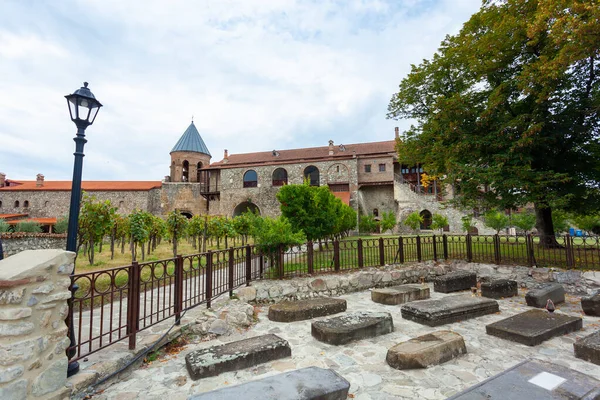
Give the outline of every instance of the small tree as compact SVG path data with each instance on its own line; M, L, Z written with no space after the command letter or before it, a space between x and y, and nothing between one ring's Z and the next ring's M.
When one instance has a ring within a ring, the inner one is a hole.
M148 240L149 234L146 224L146 216L144 215L144 211L137 209L132 212L128 217L129 221L129 231L132 244L131 250L132 254L132 261L135 261L137 257L137 249L138 245L144 243Z
M414 231L416 231L420 229L420 227L424 220L423 216L418 212L416 211L407 216L404 220L403 223L404 225L409 227Z
M38 233L42 232L41 226L38 222L32 221L23 221L17 223L14 228L14 231L17 232Z
M503 212L496 210L489 210L484 216L484 224L488 227L495 230L498 235L501 231L509 226L509 217Z
M396 225L397 224L396 219L396 214L392 211L388 211L390 212L383 212L381 222L380 220L381 232L383 233L389 230L392 230Z
M579 215L574 217L573 220L574 224L579 228L589 233L600 234L600 214L589 214L587 215Z
M434 213L432 216L432 221L431 228L435 230L439 229L440 230L441 230L448 226L449 224L448 218L445 216L440 214Z
M512 219L512 224L517 228L527 233L533 229L535 225L536 221L536 217L534 213L528 212L519 213L513 214Z
M469 233L475 226L473 223L473 216L469 214L470 215L464 215L461 219L462 224L462 228L465 232Z
M301 244L306 241L306 235L301 231L294 231L290 222L285 217L271 218L257 218L253 230L253 235L255 239L255 243L259 251L268 256L271 261L271 265L275 267L276 274L278 274L279 259L278 255L280 251L286 251L292 246Z
M560 233L567 232L569 227L569 222L570 217L568 213L562 210L557 209L552 211L552 222L554 229L555 233Z
M179 239L185 235L186 231L186 226L188 221L186 217L179 213L178 211L174 210L169 213L167 219L167 231L172 241L173 247L173 254L175 258L177 255L177 246Z
M371 233L376 232L379 226L379 223L375 218L374 216L369 214L370 215L365 215L361 216L359 223L359 228L361 232Z
M64 216L60 218L59 218L53 228L53 232L58 234L62 234L67 232L68 226L68 217Z

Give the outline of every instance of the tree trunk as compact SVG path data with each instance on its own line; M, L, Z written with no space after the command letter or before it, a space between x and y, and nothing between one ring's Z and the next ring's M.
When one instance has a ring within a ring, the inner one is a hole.
M89 264L92 265L93 265L94 261L94 245L93 238L90 242L89 250L90 248L89 257Z
M225 235L225 248L228 248L228 237L229 236Z
M148 240L147 250L147 254L149 257L151 250L151 244L152 238L150 238L149 242Z
M141 245L141 251L142 261L146 260L145 259L145 243L142 242Z
M132 261L136 261L136 255L137 251L136 250L136 246L134 242L132 242L131 245L131 247Z
M124 254L125 242L125 237L122 237L121 240L121 254Z
M99 253L102 253L103 242L103 238L101 236L99 246Z
M540 237L539 245L546 248L559 248L563 247L557 242L555 235L552 219L552 211L550 207L542 205L536 203L534 206L536 218L536 226L538 233Z
M111 260L115 259L114 258L115 243L116 227L113 227L111 234L110 251L111 249Z
M174 236L173 241L173 254L175 258L177 255L177 240Z

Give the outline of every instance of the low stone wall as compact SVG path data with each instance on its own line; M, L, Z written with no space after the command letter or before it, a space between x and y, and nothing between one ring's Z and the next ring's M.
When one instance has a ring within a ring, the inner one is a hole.
M2 242L5 258L26 250L53 249L66 249L66 234L31 233L0 233L0 239Z
M0 399L22 400L29 399L68 399L70 392L66 386L68 361L65 351L69 344L67 336L67 327L64 321L68 313L67 299L72 295L68 289L70 282L69 275L73 269L74 254L61 250L33 250L22 252L0 262Z

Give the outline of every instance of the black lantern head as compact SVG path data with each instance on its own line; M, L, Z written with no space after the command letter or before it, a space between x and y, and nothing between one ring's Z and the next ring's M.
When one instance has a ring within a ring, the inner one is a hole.
M77 90L72 94L64 96L66 97L69 108L69 110L72 121L79 127L84 129L93 123L102 104L98 101L88 87L88 82L84 82L84 86Z

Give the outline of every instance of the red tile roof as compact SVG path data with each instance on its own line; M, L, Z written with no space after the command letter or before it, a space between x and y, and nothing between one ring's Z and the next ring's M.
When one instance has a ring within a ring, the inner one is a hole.
M82 189L85 191L146 191L155 188L160 188L162 184L160 181L82 181ZM71 191L71 181L44 181L43 186L38 187L35 181L13 181L13 183L19 182L18 185L0 188L0 191Z
M57 222L57 218L27 218L29 219L14 220L8 221L6 222L10 225L15 225L22 222L36 222L40 224L41 225L55 225Z
M0 219L5 219L22 218L28 216L28 214L26 213L15 213L11 214L0 214Z
M387 141L344 145L345 151L340 150L340 145L333 145L333 155L329 156L329 146L306 148L287 150L276 150L277 155L272 154L274 151L238 154L229 154L227 163L222 160L211 164L209 168L217 168L221 169L255 165L264 165L324 161L352 158L355 154L359 157L383 155L391 154L395 155L395 140Z

